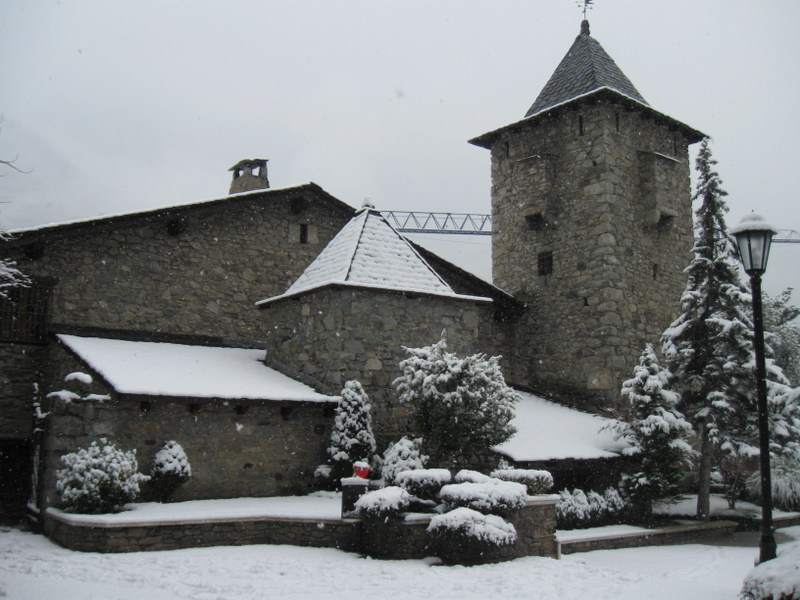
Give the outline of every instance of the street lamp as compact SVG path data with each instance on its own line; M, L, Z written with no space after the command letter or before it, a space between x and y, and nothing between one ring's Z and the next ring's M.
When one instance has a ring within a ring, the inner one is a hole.
M752 213L743 218L737 226L730 230L736 239L739 255L745 271L750 276L753 310L754 339L756 366L758 419L760 446L760 474L762 497L762 518L759 563L776 558L776 548L772 520L772 495L770 465L769 435L763 324L763 314L761 292L761 277L766 269L772 237L778 232L759 215Z

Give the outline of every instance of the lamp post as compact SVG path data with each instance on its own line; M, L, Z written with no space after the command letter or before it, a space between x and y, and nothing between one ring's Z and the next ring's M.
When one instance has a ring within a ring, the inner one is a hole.
M760 447L760 475L762 498L762 516L759 563L776 558L776 549L772 519L772 496L770 464L768 413L766 387L766 375L761 288L761 277L766 269L772 238L777 232L773 227L766 223L760 215L752 213L743 218L741 222L730 231L736 238L740 259L745 271L750 277L752 296L757 388L758 423Z

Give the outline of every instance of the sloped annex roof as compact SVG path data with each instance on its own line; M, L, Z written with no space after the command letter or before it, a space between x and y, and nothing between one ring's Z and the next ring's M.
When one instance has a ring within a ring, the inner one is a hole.
M240 400L261 400L303 402L338 402L340 398L319 393L312 388L274 370L263 364L264 350L247 348L201 346L175 343L152 342L58 334L59 341L109 384L117 393L138 396Z
M394 229L376 209L366 208L359 211L329 243L284 294L259 301L256 305L263 305L278 299L293 296L329 285L339 285L446 296L483 301L491 300L482 296L468 296L457 293L431 266L421 255L412 243Z
M581 31L568 51L524 117L530 117L548 109L603 88L615 91L642 104L648 104L631 82L597 41L590 36L589 23L585 19L581 25Z

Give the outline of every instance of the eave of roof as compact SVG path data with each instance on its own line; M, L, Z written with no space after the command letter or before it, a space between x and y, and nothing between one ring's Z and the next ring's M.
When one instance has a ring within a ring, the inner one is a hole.
M626 108L637 111L657 121L665 123L669 127L679 131L686 137L689 143L695 143L705 138L705 134L651 107L623 94L616 90L604 87L595 90L557 105L552 106L541 112L470 139L469 143L482 148L490 149L504 134L534 127L548 119L558 117L564 110L584 104L607 100L623 104Z

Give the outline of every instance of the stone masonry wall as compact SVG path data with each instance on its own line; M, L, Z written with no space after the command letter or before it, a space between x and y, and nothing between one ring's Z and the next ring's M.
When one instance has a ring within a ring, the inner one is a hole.
M268 347L267 359L286 372L328 386L328 392L338 394L347 380L356 379L361 382L372 401L373 426L376 434L396 438L408 432L408 408L398 404L392 383L401 373L398 365L407 355L403 347L421 347L437 342L445 329L447 334L448 350L461 355L493 351L490 327L493 320L493 307L491 303L432 296L427 296L345 287L328 287L265 305L261 313L264 338Z
M167 440L175 440L183 446L192 467L192 477L175 494L175 500L304 494L313 491L315 466L324 463L331 430L333 410L329 403L270 402L193 399L174 400L158 397L133 399L117 396L96 378L89 391L96 394L111 394L111 401L66 401L56 398L47 398L44 409L50 413L45 422L46 431L42 460L40 505L59 505L55 487L55 471L61 467L60 457L104 436L124 450L136 449L140 472L148 473L152 458ZM62 350L53 360L54 371L64 375L82 367ZM75 386L53 383L49 391Z
M22 234L7 249L23 271L35 276L57 278L51 309L51 322L85 326L255 339L256 301L282 293L352 216L345 206L326 198L320 189L312 185L286 190L279 190L137 216L46 233L40 242L35 231Z
M0 343L0 392L0 439L30 439L32 426L32 400L35 390L35 382L39 381L45 353L45 347L41 345L17 343Z
M507 130L492 148L493 271L495 284L529 304L527 314L517 331L516 358L520 361L516 368L526 375L520 383L547 389L548 385L572 388L587 399L605 402L616 397L622 381L629 376L646 342L657 343L662 330L677 316L685 279L682 271L689 261L692 242L692 224L687 141L684 136L647 116L606 101L566 109L529 124L525 129Z

